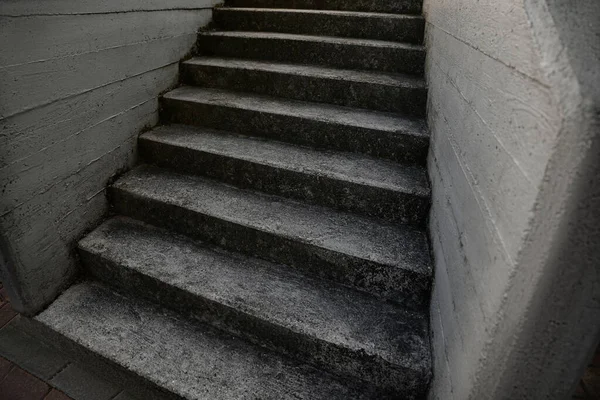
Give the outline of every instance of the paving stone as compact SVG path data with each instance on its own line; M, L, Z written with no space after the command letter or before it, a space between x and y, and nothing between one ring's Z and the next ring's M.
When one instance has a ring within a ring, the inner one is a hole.
M58 390L54 389L52 389L44 399L45 400L74 400L62 392Z
M48 379L58 372L68 363L66 357L56 350L44 345L40 341L17 329L11 323L0 330L0 355L11 361L35 375L43 379Z
M4 327L7 324L14 318L17 314L12 308L10 304L11 303L5 302L0 308L0 328Z
M14 367L0 383L0 397L4 400L43 400L46 395L50 390L49 386L41 380L37 378L20 368Z
M6 376L13 367L13 364L8 360L2 357L0 357L0 382Z
M75 364L70 364L53 377L49 382L53 386L62 391L75 400L107 400L112 399L123 389L115 384L102 379L92 374L85 369Z

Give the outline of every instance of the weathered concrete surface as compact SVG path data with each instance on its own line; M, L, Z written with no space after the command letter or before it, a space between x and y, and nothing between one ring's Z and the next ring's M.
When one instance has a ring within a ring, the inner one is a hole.
M412 296L416 299L423 299L429 287L430 266L427 241L424 232L407 226L379 223L373 220L320 207L307 205L276 197L238 189L199 177L180 175L153 167L140 166L120 179L110 188L115 209L118 213L186 234L228 248L289 265L317 276L338 281L396 301Z
M161 99L165 121L170 122L201 126L255 136L261 136L286 142L327 149L358 152L399 161L422 163L427 153L429 139L423 119L401 117L396 114L386 113L315 103L298 101L224 90L189 87L180 87L164 95Z
M379 12L400 13L420 13L422 2L421 0L380 0L376 1L368 0L226 0L225 5L233 7L255 7L278 8L301 9L316 9Z
M421 398L425 391L430 369L428 323L424 307L408 310L381 302L363 293L322 280L316 280L296 274L287 266L278 265L208 247L181 236L125 218L116 218L106 222L79 243L79 250L86 269L95 277L129 295L135 294L175 309L180 312L270 348L341 375L368 381L403 398Z
M573 19L562 25L570 34L585 26L575 40L564 41L557 31L557 17L549 15L546 1L459 1L431 0L425 2L428 57L426 71L429 93L428 121L432 137L429 161L433 198L430 226L436 267L431 314L434 358L434 379L430 395L431 399L555 399L568 397L584 353L597 341L599 316L598 251L591 243L598 241L597 219L588 210L598 209L597 164L587 157L598 153L597 94L589 94L598 75L581 77L571 71L584 64L588 73L599 61L597 47L589 43L598 43L597 21L600 17L597 1L564 2L565 9L555 15Z
M423 46L419 45L387 41L320 36L267 32L257 32L220 31L216 32L204 32L199 35L197 44L200 54L294 63L328 66L340 68L418 74L422 74L425 60L425 52Z
M145 162L184 173L202 175L241 187L339 209L376 217L389 222L411 223L422 226L428 213L430 193L425 168L398 164L357 154L317 150L258 138L236 135L226 132L180 125L166 125L143 134L139 139L140 155Z
M295 64L277 63L262 61L212 57L197 57L181 63L182 82L186 84L264 94L298 100L324 103L420 116L424 116L426 107L427 89L423 79L412 75L341 69Z
M37 4L22 0L9 0L0 3L0 118L0 185L2 192L0 207L0 246L2 253L1 278L9 290L14 308L31 315L52 300L71 280L75 272L74 242L87 230L93 227L107 210L104 189L109 179L120 169L131 166L135 156L136 137L140 130L157 122L157 95L176 83L178 61L193 47L196 29L209 21L212 3L179 0L160 7L159 2L141 2L137 0L96 2L63 0Z
M118 365L181 398L226 400L238 398L285 399L369 399L367 388L354 388L336 381L323 372L287 359L205 326L184 321L174 313L136 299L123 297L97 284L84 283L73 286L61 296L46 310L36 317L37 321L81 346L101 356L107 361Z
M367 12L355 12L324 10L302 10L284 9L216 7L214 11L214 21L218 28L224 30L277 32L302 34L383 40L421 44L423 40L424 26L424 20L422 16L375 13Z

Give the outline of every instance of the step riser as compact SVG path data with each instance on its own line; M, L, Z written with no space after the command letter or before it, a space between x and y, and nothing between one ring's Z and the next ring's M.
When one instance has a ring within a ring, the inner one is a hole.
M315 277L331 280L369 292L380 297L390 299L405 298L409 302L417 304L426 298L429 287L429 277L416 272L379 263L317 246L307 242L305 243L236 223L223 220L216 217L152 199L135 195L127 191L111 186L110 193L114 209L119 214L130 217L235 251L271 261L288 265Z
M311 146L320 148L361 153L401 162L425 164L429 143L427 137L404 134L400 131L391 132L365 128L341 125L324 121L311 120L290 115L273 114L232 107L162 98L162 117L165 121L219 129L252 136L259 136L290 143Z
M288 355L303 362L309 363L340 376L353 377L372 383L381 389L383 397L387 393L401 394L406 397L423 394L426 388L416 372L391 364L383 360L335 346L334 344L287 329L225 305L178 288L135 270L106 259L101 256L80 248L79 252L86 271L96 278L129 295L133 294L153 302L162 304L184 315L212 325L254 343Z
M281 8L296 9L315 9L338 10L354 11L375 12L402 13L420 14L422 7L422 0L384 0L375 2L371 0L346 0L342 1L338 0L226 0L225 5L233 7Z
M371 70L417 74L422 74L424 69L425 53L422 49L414 48L378 47L367 45L331 43L327 42L273 38L237 37L199 34L198 49L202 54L252 59L327 66L350 69Z
M402 87L373 83L359 82L341 79L321 77L314 77L297 74L231 67L224 68L219 66L199 65L184 63L181 66L181 76L184 83L206 87L228 89L257 93L292 99L324 103L389 112L394 112L421 117L425 114L427 95L426 87Z
M383 40L412 43L419 44L423 42L424 21L421 17L408 16L404 18L391 18L384 15L341 15L318 13L309 13L278 11L259 11L237 10L222 8L215 8L213 15L215 23L223 30L276 32L313 35Z
M428 209L428 199L410 194L314 175L284 169L218 154L199 151L140 138L139 143L140 152L144 160L155 165L188 174L202 175L246 189L252 189L271 194L292 198L314 204L322 205L346 211L354 212L394 222L423 225Z

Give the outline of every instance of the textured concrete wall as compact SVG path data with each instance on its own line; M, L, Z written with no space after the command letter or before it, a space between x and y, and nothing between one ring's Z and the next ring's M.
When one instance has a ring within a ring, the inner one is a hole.
M587 26L577 34L564 22L565 32L558 32L559 23L549 11L561 1L425 0L424 9L427 21L427 77L429 88L428 121L432 136L429 165L433 188L433 203L430 224L436 267L431 319L434 350L434 379L430 395L432 399L563 398L569 392L585 356L597 339L599 318L598 253L589 243L600 240L597 225L592 223L577 233L588 237L581 242L573 241L575 234L565 235L570 227L583 227L577 220L593 221L591 211L599 199L590 183L600 171L585 157L597 151L597 107L597 99L582 89L598 81L597 76L565 73L579 56L582 64L598 66L597 29L600 16L596 0L584 0L561 11L573 17L571 23ZM570 124L575 120L584 122L575 129ZM574 36L565 42L566 31Z
M54 0L50 1L2 0L0 5L0 246L2 253L1 278L8 287L16 309L29 313L35 312L52 300L77 272L73 249L76 240L87 230L95 226L106 211L105 187L110 177L134 162L136 138L140 130L157 122L157 95L177 82L178 62L193 46L198 29L211 19L212 0L146 0Z

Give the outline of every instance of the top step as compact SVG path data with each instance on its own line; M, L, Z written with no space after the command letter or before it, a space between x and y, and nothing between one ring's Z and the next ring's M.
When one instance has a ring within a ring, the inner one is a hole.
M395 13L420 14L422 9L422 0L226 0L224 5L232 7L275 8L300 9L315 9L338 10Z

